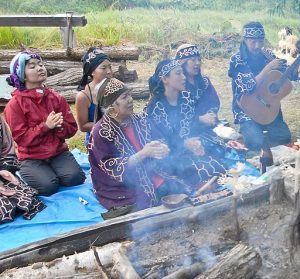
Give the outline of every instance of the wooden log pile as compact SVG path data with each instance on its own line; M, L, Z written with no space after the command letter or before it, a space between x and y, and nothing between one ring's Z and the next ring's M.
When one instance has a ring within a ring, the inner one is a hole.
M142 81L137 81L139 82L127 83L126 85L129 89L134 100L135 99L145 99L149 98L150 94L149 87L147 83ZM78 93L77 88L78 87L74 85L64 86L58 86L54 85L53 88L63 96L64 96L68 103L73 103L75 102L76 94Z
M70 49L66 50L65 49L45 50L31 49L35 52L41 55L44 60L61 60L76 61L80 61L87 49L79 48ZM140 52L139 48L133 47L113 46L111 47L101 47L102 50L109 56L111 60L115 61L126 60L138 60ZM0 50L0 60L11 60L20 50Z
M119 278L128 279L151 278L162 278L157 276L151 271L146 274L139 274L134 267L137 263L132 263L127 256L127 251L132 243L127 241L122 243L113 243L100 247L94 247L88 251L70 256L56 259L50 262L41 262L21 268L16 268L4 271L1 275L1 278L68 278L94 278L98 272L98 278ZM253 278L262 265L262 259L255 249L244 244L237 244L227 253L220 255L216 263L208 268L201 260L196 260L188 266L181 267L163 277L166 279L177 279L182 278L189 279L224 279ZM161 268L165 267L164 262L161 262Z
M56 50L33 50L41 55L45 64L45 66L48 72L48 78L46 82L47 86L54 88L58 92L66 98L69 103L74 103L78 92L76 89L82 77L82 64L80 61L87 49L76 49L66 50L58 49ZM126 60L138 60L140 50L135 47L102 47L103 51L111 58L113 76L127 84L131 91L134 99L144 99L149 97L149 93L148 84L143 82L137 82L138 78L136 70L128 70L126 64ZM19 50L0 50L0 74L9 74L9 69L10 61ZM5 104L9 100L2 100L1 106Z

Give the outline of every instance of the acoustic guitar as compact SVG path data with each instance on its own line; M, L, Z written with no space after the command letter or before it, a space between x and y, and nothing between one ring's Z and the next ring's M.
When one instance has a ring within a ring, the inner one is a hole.
M280 101L291 92L293 87L291 82L289 79L294 72L300 65L300 56L298 56L296 60L288 67L284 73L277 70L272 70L268 72L262 80L257 86L256 90L253 94L249 95L243 94L239 102L239 105L243 111L247 114L256 122L263 125L266 125L274 121L279 112L280 108Z

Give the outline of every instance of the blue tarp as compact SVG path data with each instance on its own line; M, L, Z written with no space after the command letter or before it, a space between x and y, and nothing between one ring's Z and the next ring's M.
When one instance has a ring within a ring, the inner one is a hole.
M89 170L89 163L87 158L87 154L82 153L76 149L72 151L75 157L87 174L87 178L85 183L81 185L73 187L61 187L59 192L49 197L39 197L48 207L41 212L39 212L31 221L25 220L22 216L18 216L14 221L0 225L0 252L15 248L28 243L44 239L64 233L69 231L101 222L103 220L100 213L107 211L99 203L93 191L90 175L88 174ZM88 202L85 206L80 200L80 198Z
M87 178L84 184L73 187L61 187L59 192L49 197L39 197L48 207L40 212L30 221L26 220L20 215L12 222L0 225L0 252L19 247L19 246L58 235L72 230L102 222L103 220L100 214L106 211L99 203L93 191L89 169L89 164L87 154L81 152L77 149L72 151L76 159L87 174ZM259 176L259 172L250 164L247 163L243 175L248 175ZM225 162L233 168L237 158L233 158L237 154L232 153ZM87 201L87 205L83 204L80 199Z

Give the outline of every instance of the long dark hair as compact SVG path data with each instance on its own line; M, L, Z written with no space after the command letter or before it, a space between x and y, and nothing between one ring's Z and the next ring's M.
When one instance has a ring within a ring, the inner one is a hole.
M197 84L198 89L204 89L206 85L203 78L201 71L201 67L200 66L200 70L199 74L198 74L194 77L195 81L196 86ZM185 61L185 62L181 64L183 71L184 74L186 78L189 76L189 72L188 74L186 67L187 69L187 61ZM186 79L186 83L188 83L188 79Z

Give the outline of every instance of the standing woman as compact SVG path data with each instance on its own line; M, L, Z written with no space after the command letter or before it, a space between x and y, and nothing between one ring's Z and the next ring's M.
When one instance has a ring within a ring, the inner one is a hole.
M83 66L83 76L79 86L78 87L79 92L76 97L76 111L77 121L80 131L86 132L84 144L87 145L88 143L91 130L94 124L94 116L96 105L96 95L95 86L105 79L111 77L112 73L111 64L107 55L103 53L103 51L92 46L82 58ZM88 79L90 77L92 81L88 83Z
M157 66L154 74L149 80L149 86L152 97L147 108L148 120L151 126L152 134L152 138L165 140L170 150L170 155L164 167L170 172L182 179L195 190L204 182L213 176L219 176L226 172L225 166L219 161L206 153L199 137L199 131L193 128L193 123L198 120L195 111L195 101L191 96L190 92L184 91L186 78L180 65L177 60L163 60Z
M66 186L72 186L80 184L84 182L85 176L83 172L72 154L68 149L65 139L73 137L77 130L77 125L69 106L64 97L60 95L52 89L45 87L44 83L47 77L47 72L41 58L38 54L26 51L17 54L11 62L10 67L11 74L7 82L12 86L16 88L12 93L12 98L6 106L4 113L7 122L11 130L13 139L16 143L18 159L21 161L20 174L27 184L38 190L40 195L50 195L54 193L58 190L59 185Z
M110 79L106 79L99 89L96 116L97 121L92 131L88 149L91 168L91 175L96 195L101 204L112 213L112 217L129 212L126 209L134 207L140 209L154 206L160 204L155 190L162 181L154 174L153 160L159 160L167 156L169 150L167 146L157 141L151 141L150 137L149 126L142 115L137 115L133 113L133 100L128 90L123 83L114 78Z

